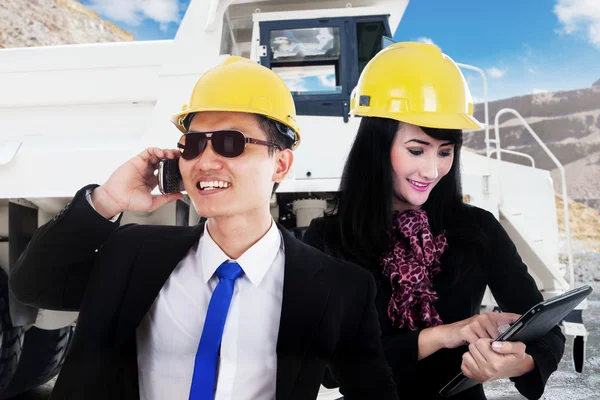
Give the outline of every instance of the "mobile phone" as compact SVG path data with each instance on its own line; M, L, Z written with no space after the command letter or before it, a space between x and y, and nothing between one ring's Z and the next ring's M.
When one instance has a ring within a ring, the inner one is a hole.
M179 159L164 159L159 161L157 179L158 177L158 185L159 189L162 194L168 194L181 192L185 190L179 167Z

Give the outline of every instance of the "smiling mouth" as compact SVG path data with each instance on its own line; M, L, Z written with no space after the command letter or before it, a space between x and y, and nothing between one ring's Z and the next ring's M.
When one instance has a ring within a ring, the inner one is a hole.
M428 183L425 183L419 182L409 179L407 179L407 180L411 186L415 189L419 191L424 191L432 184Z
M201 181L197 182L196 187L201 191L207 192L210 191L223 190L228 188L232 186L229 182L221 181Z

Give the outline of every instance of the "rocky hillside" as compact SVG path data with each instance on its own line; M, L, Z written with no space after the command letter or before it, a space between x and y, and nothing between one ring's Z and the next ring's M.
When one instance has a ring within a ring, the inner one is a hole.
M595 152L574 162L570 163L565 166L565 172L569 198L574 199L579 202L600 211L600 152ZM554 169L551 173L555 186L555 190L560 193L563 188L559 188L560 176L558 169ZM597 228L600 232L600 223Z
M98 15L75 0L0 0L0 48L43 46L66 44L126 41L131 41L135 40L132 34L122 30L112 23L102 20Z
M568 205L569 211L569 218L571 234L572 239L580 243L580 246L600 252L600 211L587 207L577 202L569 201ZM557 217L560 234L564 236L566 232L565 225L565 220L563 210L563 201L561 196L556 195L555 202L556 200ZM600 265L598 265L598 271L600 271Z
M503 108L512 108L518 111L558 159L565 167L569 197L577 201L600 210L600 79L589 88L577 90L534 94L500 100L489 103L490 134L493 138L493 124L496 113ZM515 117L507 114L501 117L500 138L503 148L530 154L535 159L537 167L552 171L557 192L561 190L558 170L553 162ZM479 152L485 150L484 131L465 133L465 145ZM477 104L475 108L475 116L480 122L484 120L483 104ZM504 154L502 158L509 161L521 163L529 163L526 159Z

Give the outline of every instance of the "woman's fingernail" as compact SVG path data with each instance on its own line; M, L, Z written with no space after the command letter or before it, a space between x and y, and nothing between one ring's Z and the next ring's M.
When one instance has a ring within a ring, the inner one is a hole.
M497 341L492 343L492 347L495 349L501 349L503 347L503 343L501 342L497 342Z

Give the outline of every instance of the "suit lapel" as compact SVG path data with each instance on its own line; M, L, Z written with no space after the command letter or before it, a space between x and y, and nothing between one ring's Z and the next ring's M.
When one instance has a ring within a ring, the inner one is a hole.
M303 362L325 309L330 291L323 274L319 274L323 267L320 261L311 256L313 249L291 236L283 226L278 226L282 234L285 248L285 263L282 307L277 346L278 363L276 385L276 398L280 400L289 398ZM189 249L196 244L204 230L204 223L193 227L151 227L157 231L151 238L142 243L138 256L132 268L128 287L123 299L115 336L120 345L125 345L134 339L136 329L152 305L168 278Z
M276 396L277 400L289 398L306 354L312 341L328 300L330 290L322 274L318 274L323 268L319 260L315 260L307 246L291 236L284 227L278 226L284 239L285 251L285 265L282 308L277 347L278 361L277 369Z
M150 238L142 243L138 256L132 268L128 288L124 296L118 323L116 338L123 344L132 338L131 336L149 310L165 283L175 268L192 246L197 243L204 229L204 223L191 227L162 227L154 226L149 228L157 231L149 234Z

